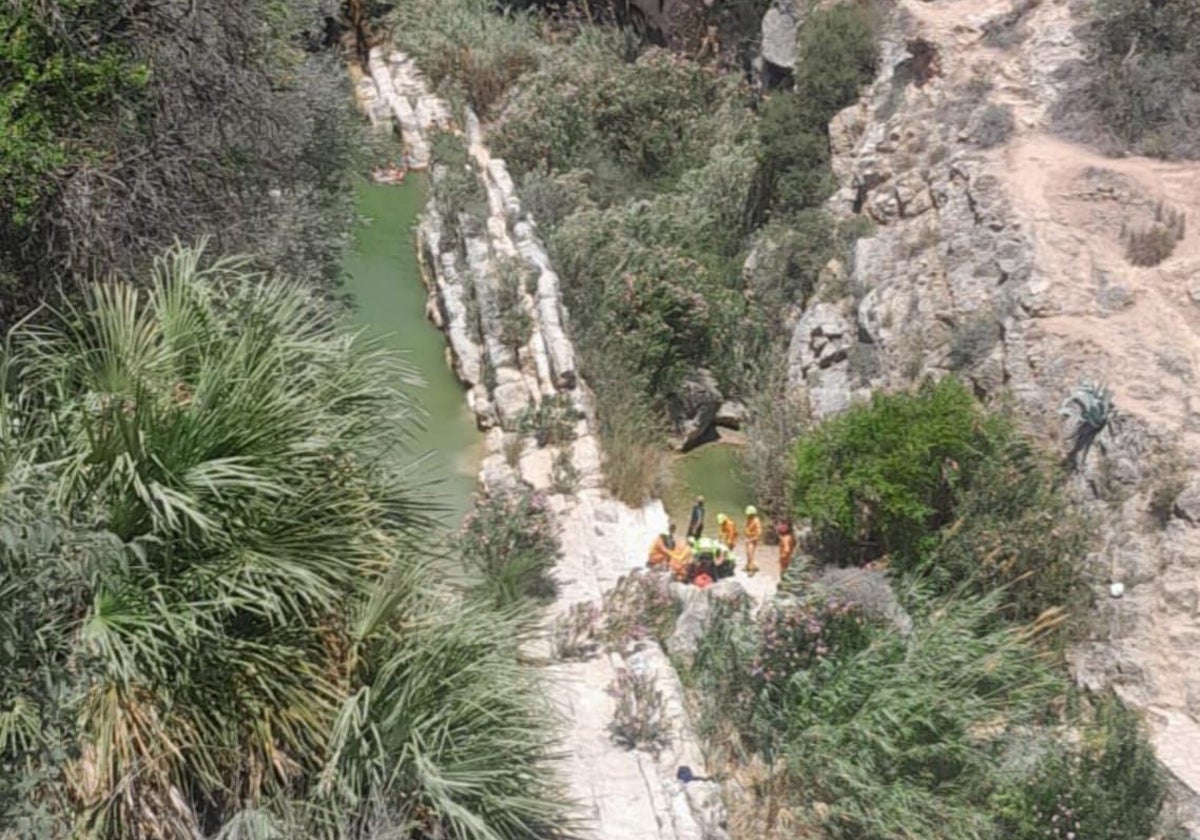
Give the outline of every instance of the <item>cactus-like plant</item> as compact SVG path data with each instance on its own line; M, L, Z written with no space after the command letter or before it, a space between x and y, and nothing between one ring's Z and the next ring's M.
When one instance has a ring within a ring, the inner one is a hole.
M1060 405L1059 414L1073 423L1070 433L1072 448L1067 457L1067 462L1073 469L1084 461L1092 445L1101 432L1112 423L1117 413L1111 392L1105 384L1083 380Z

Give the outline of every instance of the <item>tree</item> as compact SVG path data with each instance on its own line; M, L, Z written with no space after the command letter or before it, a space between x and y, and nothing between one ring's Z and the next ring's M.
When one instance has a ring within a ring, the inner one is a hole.
M417 530L427 526L421 492L404 478L403 442L419 411L406 392L417 379L395 358L335 331L314 294L293 283L250 274L242 261L206 261L202 252L178 249L159 259L144 290L122 283L91 286L81 303L11 334L3 415L4 524L0 529L0 589L6 604L0 640L0 765L33 772L0 777L0 821L0 831L35 813L88 837L186 838L257 820L290 837L361 837L388 825L412 836L553 837L558 808L545 767L546 717L531 677L515 663L519 617L487 610L438 588L414 546Z

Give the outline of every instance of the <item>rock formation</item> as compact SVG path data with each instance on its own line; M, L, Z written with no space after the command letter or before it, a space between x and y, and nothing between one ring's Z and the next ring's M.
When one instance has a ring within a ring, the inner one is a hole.
M1014 4L1007 0L899 1L882 44L881 75L860 101L837 116L831 126L833 164L841 187L828 208L843 219L863 213L874 222L874 233L858 241L845 275L833 264L818 303L795 322L789 365L791 383L807 390L816 417L836 412L871 387L899 387L927 374L958 373L985 399L1010 394L1034 434L1066 454L1057 408L1083 378L1109 383L1119 414L1076 472L1075 489L1096 518L1100 534L1089 566L1096 583L1089 633L1071 652L1073 675L1086 686L1112 685L1125 700L1147 712L1161 760L1183 785L1200 792L1200 472L1200 403L1191 391L1200 356L1200 238L1181 222L1200 213L1200 165L1135 158L1114 159L1052 135L1049 115L1085 54L1075 32L1088 5L1059 0ZM1157 267L1136 266L1128 232L1165 218L1179 220L1175 251ZM1009 37L986 37L1000 26Z

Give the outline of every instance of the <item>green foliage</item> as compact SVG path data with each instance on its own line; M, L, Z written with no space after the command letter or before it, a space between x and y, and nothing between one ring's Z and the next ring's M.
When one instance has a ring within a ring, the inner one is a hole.
M542 496L522 486L518 489L491 491L478 497L472 510L464 520L459 537L463 561L479 581L476 590L500 608L528 599L544 600L553 597L557 589L549 574L561 554L561 544L554 518Z
M487 215L486 192L469 157L464 137L445 131L438 131L431 137L431 156L436 168L432 182L433 196L438 209L447 223L443 227L444 244L451 247L460 246L461 217L466 216L481 222Z
M1089 68L1084 95L1099 117L1099 128L1116 141L1117 147L1168 158L1194 158L1200 155L1200 145L1194 129L1200 110L1200 9L1188 0L1096 0L1096 20L1090 30L1090 49L1095 68ZM1060 116L1069 118L1078 107L1077 96L1060 104Z
M635 184L648 182L656 191L670 185L688 170L701 164L721 130L720 120L723 97L728 96L728 83L696 66L660 52L645 53L636 63L624 63L612 44L597 50L569 50L526 80L492 139L495 151L519 171L566 171L579 168L594 169L597 177L604 175L603 164L611 166L607 181L614 189L606 196L603 183L593 185L593 197L605 197L608 204L631 196Z
M828 124L836 113L855 101L862 86L874 78L879 57L869 13L859 5L840 4L813 13L798 33L793 91L774 94L763 107L760 130L763 151L760 166L760 211L763 215L794 212L821 204L833 192L834 182L829 166Z
M103 156L103 150L90 147L86 139L88 121L98 118L136 118L138 98L149 77L149 67L136 60L104 4L93 0L60 0L52 5L53 14L46 14L28 2L7 3L0 10L0 74L0 205L8 206L12 225L24 226L49 186L47 175L62 168L93 163Z
M793 499L798 516L810 516L823 558L843 565L887 557L898 572L927 574L939 591L952 592L965 583L980 593L1005 588L1010 619L1030 620L1051 607L1074 609L1084 594L1080 561L1087 548L1086 525L1065 498L1056 475L1005 415L985 413L961 384L949 377L936 384L926 381L915 393L876 394L871 401L821 425L797 446Z
M680 610L670 590L670 577L661 573L639 569L619 578L614 587L604 595L600 613L602 620L595 631L601 641L609 648L620 652L643 640L652 639L664 644L673 632Z
M1139 718L1110 693L1097 698L1080 728L1077 748L1058 741L1053 743L1039 762L1034 773L1021 784L998 794L1005 837L1021 840L1103 837L1112 840L1142 840L1155 836L1167 790L1166 776L1143 732Z
M294 34L313 22L311 8L298 0L217 0L188 7L128 0L15 0L0 9L0 97L0 249L6 269L21 280L8 303L7 322L45 300L47 288L76 292L79 281L144 270L159 251L176 241L196 241L207 234L219 238L224 248L254 253L258 267L313 281L327 289L339 278L341 250L353 217L353 169L359 164L361 125L351 110L347 77L332 56L301 52Z
M574 441L576 437L576 426L582 415L575 406L570 394L558 393L541 399L535 406L525 409L518 422L518 429L523 434L534 434L538 447L553 446L564 446Z
M1095 440L1110 424L1117 415L1111 391L1102 383L1084 381L1063 401L1058 413L1071 424L1069 433L1073 443L1067 458L1068 464L1073 468L1085 461Z
M398 4L393 16L393 36L397 44L416 60L442 92L471 106L481 118L487 118L499 110L508 91L521 76L537 66L539 57L533 17L525 13L511 12L499 15L492 0L411 0Z
M4 478L0 523L0 764L0 831L32 821L86 837L193 836L254 825L282 836L358 839L393 830L416 836L553 837L562 822L546 765L546 715L530 677L515 661L523 619L440 590L413 546L428 523L419 489L409 484L399 454L418 412L405 391L418 381L401 360L333 330L329 312L302 286L246 272L244 265L178 249L159 261L143 292L116 281L89 289L84 303L12 333L0 403L0 465Z
M532 314L525 305L525 290L528 276L518 263L512 262L502 262L498 267L498 279L496 293L501 342L515 352L529 343L533 333L534 321Z
M570 449L565 449L555 454L551 469L551 488L552 492L565 495L573 494L578 488L581 477L579 470L575 467Z
M608 726L614 741L628 749L642 749L656 754L670 743L670 727L666 715L661 691L657 686L655 676L642 670L622 668L617 673L610 691L617 699L614 717Z
M782 796L795 813L821 801L828 807L814 816L829 837L875 840L915 837L993 837L989 793L1000 773L999 750L1008 739L1039 719L1059 682L1035 656L1029 639L997 626L992 618L998 599L969 597L934 601L925 592L913 592L907 600L920 604L911 634L905 636L867 622L855 606L841 601L781 604L750 623L745 612L723 610L697 652L690 682L699 687L706 732L719 733L733 726L738 742L770 764L782 759Z
M797 448L793 498L798 515L810 517L815 531L831 560L862 563L888 554L895 567L908 568L921 556L924 541L930 533L950 521L955 487L962 479L963 470L972 468L975 445L986 437L985 418L963 386L951 378L938 383L926 382L917 393L876 394L869 405L857 406L816 428Z

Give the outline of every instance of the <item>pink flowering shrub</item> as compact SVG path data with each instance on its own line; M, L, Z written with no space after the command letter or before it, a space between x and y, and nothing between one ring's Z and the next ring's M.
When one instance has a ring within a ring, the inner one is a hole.
M552 598L556 590L550 572L562 551L558 526L544 496L524 487L517 489L499 490L477 496L473 509L464 519L458 538L464 563L477 577L475 591L501 606L529 598L540 600Z
M679 611L670 589L668 577L661 573L638 569L618 579L616 586L603 596L602 619L597 634L608 647L621 650L638 641L649 639L664 643L674 630Z
M836 598L830 598L823 602L774 605L762 613L758 618L759 638L758 653L747 663L748 673L747 685L754 694L780 686L798 671L806 670L820 663L843 656L865 647L869 639L865 616L860 606L852 601Z

